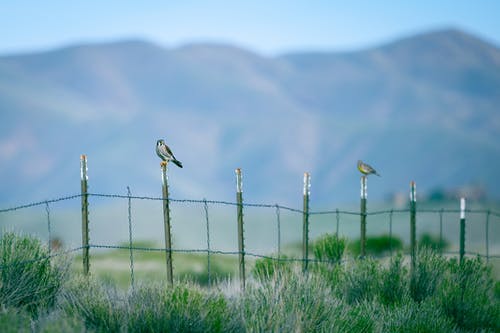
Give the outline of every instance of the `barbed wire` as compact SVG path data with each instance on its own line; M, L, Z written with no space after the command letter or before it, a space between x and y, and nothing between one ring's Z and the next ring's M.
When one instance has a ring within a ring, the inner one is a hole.
M81 246L52 254L42 257L13 262L8 264L0 264L0 270L8 268L12 266L29 264L71 254L85 248L138 251L153 252L165 252L169 251L180 254L189 254L198 253L210 255L214 254L219 255L237 256L241 253L249 257L270 260L278 262L291 262L302 263L306 261L310 263L325 264L333 264L346 262L362 258L360 257L352 257L339 260L334 260L311 258L306 259L302 258L266 255L252 252L242 251L244 252L234 251L229 251L205 249L172 249L156 247L123 246L119 245L91 244L87 246ZM476 257L486 258L486 255L478 252L470 251L466 251L464 255ZM392 258L394 255L381 255L373 256L369 255L364 258L369 257L381 259L386 258ZM460 255L460 251L446 251L442 254L456 256ZM500 254L490 254L488 258L500 259ZM409 255L409 253L401 252L405 255Z
M245 203L239 204L235 202L216 200L176 199L148 196L133 196L128 186L126 195L116 194L88 193L72 195L58 198L25 204L10 208L0 209L0 213L10 212L45 205L48 233L48 246L49 256L14 262L12 265L26 264L49 259L59 256L69 254L80 250L93 248L100 249L129 250L130 258L131 283L133 289L134 283L134 262L133 251L139 251L185 253L198 253L207 255L207 262L209 285L211 277L211 255L242 255L256 258L283 262L338 263L338 261L326 260L321 260L314 258L291 258L281 255L281 210L302 214L303 210L277 204ZM56 253L52 253L51 209L49 204L80 198L84 196L91 197L126 199L128 203L129 246L121 246L102 244L91 244ZM158 247L139 247L133 245L131 200L147 200L162 201L167 200L178 203L202 204L205 212L207 239L207 249L170 249ZM276 216L278 236L278 251L277 256L265 255L257 253L242 251L224 251L211 249L208 204L213 205L221 205L266 208L274 208ZM468 209L464 211L468 213L486 214L486 254L468 251L464 254L487 258L500 258L498 254L489 254L489 233L488 228L491 216L500 217L500 212L489 209ZM339 231L340 215L360 216L362 212L336 209L335 210L309 211L308 215L335 215L337 236ZM366 216L371 216L389 214L389 222L390 236L392 234L393 213L408 213L412 210L408 209L395 209L366 212ZM444 213L460 213L460 209L416 209L420 213L438 213L440 217L440 243L442 240L442 221ZM441 252L442 254L459 255L459 252ZM390 258L393 253L392 244L392 236L391 241L390 248ZM5 264L0 266L0 270L10 266Z
M0 213L3 213L13 211L30 208L33 207L38 206L45 205L49 203L53 203L58 202L65 201L77 198L81 198L82 194L75 194L77 195L72 195L58 198L54 199L47 200L25 204L18 206L12 207L10 208L0 209Z
M114 198L124 199L160 201L168 200L161 197L149 196L137 196L117 194L91 193L85 193L66 196L58 198L34 202L13 207L0 209L0 213L9 212L24 209L79 198L85 195L89 197ZM168 198L170 202L182 203L209 204L214 204L234 206L238 206L238 203L234 202L219 200L193 199L182 199ZM303 214L304 210L277 204L255 203L242 203L242 207L274 208L279 207L279 209L286 210L297 213ZM362 214L358 211L352 211L336 209L335 210L309 211L309 215L332 215L336 214L353 215L358 215ZM394 213L406 213L410 212L410 208L402 209L390 209L371 211L366 212L366 216ZM438 209L417 208L417 212L422 213L460 213L461 209L446 209L442 208ZM493 216L500 217L500 211L496 211L491 209L465 209L465 213L480 214L489 214Z
M10 267L18 265L24 265L41 261L49 260L50 259L61 256L70 254L71 253L82 250L84 247L82 246L71 249L51 254L41 257L30 259L19 261L13 261L12 263L6 264L0 264L0 270Z

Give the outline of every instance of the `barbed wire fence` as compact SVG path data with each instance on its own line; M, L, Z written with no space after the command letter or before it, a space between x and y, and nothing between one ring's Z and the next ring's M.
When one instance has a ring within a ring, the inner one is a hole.
M293 208L277 204L243 203L241 170L237 171L237 191L236 202L201 199L201 200L168 198L168 187L166 173L166 164L162 171L162 183L167 189L161 197L147 196L134 196L127 185L127 195L95 193L88 192L86 158L82 155L82 193L58 198L25 204L10 208L0 209L0 214L20 211L33 207L44 207L48 238L48 256L14 264L27 264L42 260L49 260L56 257L72 254L82 251L83 273L88 276L90 269L90 249L125 250L129 251L130 282L133 289L136 281L135 275L134 254L138 252L157 252L166 254L167 282L173 283L172 253L202 254L207 256L208 285L212 284L213 271L212 264L212 255L238 256L239 267L238 272L241 289L245 289L245 257L256 259L265 259L277 262L301 263L303 271L307 272L309 263L324 264L332 264L331 260L320 260L309 255L309 223L315 224L315 217L326 217L334 222L335 235L339 235L341 221L347 217L353 218L360 217L360 230L361 258L366 256L366 222L374 217L387 216L390 242L389 257L394 256L393 239L393 219L396 214L409 214L410 228L415 228L415 215L428 214L438 215L439 225L439 241L443 243L443 223L445 214L460 214L460 248L458 252L440 250L442 254L459 255L461 261L465 255L483 257L487 261L493 258L500 259L500 253L490 253L490 229L491 221L500 222L500 212L487 209L465 209L465 199L460 209L416 209L416 192L413 181L410 190L410 200L414 200L410 208L366 211L366 178L362 177L362 188L361 195L362 203L359 211L339 210L341 209L314 211L309 209L310 175L305 173L304 182L304 200L302 209ZM123 200L127 202L128 245L94 244L90 240L88 200L93 198L105 198ZM170 240L170 211L169 203L188 205L202 205L206 234L206 247L196 248L174 248ZM160 202L165 210L163 215L165 222L165 247L138 246L134 245L134 221L132 205L134 201L145 201ZM276 226L276 253L272 254L247 251L244 243L243 212L249 208L273 209ZM60 202L70 201L81 198L82 210L82 245L65 250L55 249L52 243L54 239L51 206ZM231 251L214 249L211 243L210 209L215 206L233 207L238 228L238 249ZM282 246L283 212L294 214L301 217L303 222L302 235L302 257L284 255ZM467 250L465 239L466 214L484 215L485 226L484 231L484 252ZM410 230L411 246L409 253L413 261L416 254L415 232ZM0 270L4 269L9 264L1 264Z

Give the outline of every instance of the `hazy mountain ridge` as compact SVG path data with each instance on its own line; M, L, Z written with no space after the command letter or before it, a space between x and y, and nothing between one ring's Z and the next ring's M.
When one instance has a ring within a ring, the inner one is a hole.
M500 167L500 119L497 107L500 103L500 49L460 31L446 30L420 35L362 51L341 53L297 53L269 58L230 45L194 44L172 49L137 40L103 44L74 46L47 52L0 57L0 180L3 184L0 202L30 201L78 191L80 153L89 154L89 170L95 191L118 192L130 185L134 191L149 194L158 192L158 161L154 153L154 142L164 136L186 168L170 171L174 197L233 199L234 167L243 167L248 201L294 202L299 197L303 171L312 171L313 195L319 203L357 200L359 181L355 165L358 158L368 159L384 176L370 184L371 193L378 199L388 193L407 190L408 182L414 178L424 190L438 186L448 187L474 183L483 184L494 197L500 197L500 182L496 172Z

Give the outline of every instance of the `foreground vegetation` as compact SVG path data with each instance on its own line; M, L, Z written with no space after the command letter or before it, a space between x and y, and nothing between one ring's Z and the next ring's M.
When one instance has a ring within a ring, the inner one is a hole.
M500 332L500 295L496 294L490 268L479 259L467 259L461 265L456 259L447 259L430 250L422 249L419 253L414 273L410 272L405 256L399 255L387 261L346 258L344 251L348 241L328 234L312 244L315 257L329 263L311 264L307 274L302 273L301 266L287 261L257 260L245 291L240 293L238 283L227 280L209 288L185 281L176 281L173 288L158 282L139 285L126 291L113 284L71 273L69 262L60 258L44 259L49 253L38 240L9 233L0 237L0 332L248 332L453 332Z

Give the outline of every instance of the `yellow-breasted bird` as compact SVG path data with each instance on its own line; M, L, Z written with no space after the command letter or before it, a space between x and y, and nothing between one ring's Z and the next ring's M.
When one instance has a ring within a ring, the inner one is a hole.
M367 164L360 160L358 160L357 166L359 171L364 175L367 175L374 174L380 177L380 176L374 168L368 164Z

